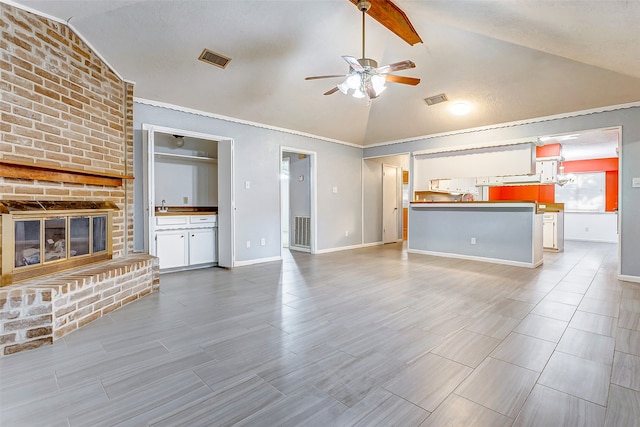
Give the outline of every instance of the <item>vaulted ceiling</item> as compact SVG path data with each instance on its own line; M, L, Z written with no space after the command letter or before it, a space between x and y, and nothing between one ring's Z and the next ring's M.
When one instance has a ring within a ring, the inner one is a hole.
M348 68L341 55L361 57L361 14L349 0L19 0L14 2L69 22L125 79L136 82L134 94L138 97L363 145L639 101L640 93L640 1L607 0L394 0L406 14L425 43L410 46L373 19L366 19L366 56L377 60L380 65L411 59L417 67L395 74L421 78L419 86L391 84L381 96L371 102L338 93L322 95L341 79L304 81L305 76L346 73ZM197 60L205 47L232 59L224 70ZM467 101L473 109L465 116L453 116L448 108L457 101ZM429 107L423 99L444 92L449 101Z

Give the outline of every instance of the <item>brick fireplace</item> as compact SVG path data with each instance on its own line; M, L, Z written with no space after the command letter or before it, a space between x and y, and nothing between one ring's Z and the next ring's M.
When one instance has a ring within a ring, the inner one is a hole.
M110 205L111 234L108 243L112 259L93 259L98 262L82 267L72 263L61 269L48 271L44 261L65 251L65 259L76 258L63 244L60 236L44 238L42 245L51 245L46 248L25 247L20 249L25 263L39 261L42 265L37 275L28 274L0 288L0 356L44 345L125 304L158 289L157 263L154 257L133 252L133 84L124 80L68 25L4 3L0 3L0 132L0 202L64 205L104 203ZM8 258L12 264L12 273L25 271L26 264L17 266L15 253L5 256L7 250L14 251L15 247L5 245L6 234L16 235L15 224L7 227L3 218L0 234L3 281ZM41 215L37 218L44 234L47 219L58 218L49 225L60 229L71 221L57 212L54 216Z

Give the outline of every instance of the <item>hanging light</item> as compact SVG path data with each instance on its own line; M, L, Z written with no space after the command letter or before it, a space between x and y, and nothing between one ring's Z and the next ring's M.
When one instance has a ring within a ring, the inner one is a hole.
M386 88L385 84L387 79L383 76L378 74L372 74L370 78L371 84L376 94L376 96L380 95Z
M557 185L562 186L572 181L572 177L569 176L565 174L564 169L565 169L563 165L562 164L558 167L557 184Z

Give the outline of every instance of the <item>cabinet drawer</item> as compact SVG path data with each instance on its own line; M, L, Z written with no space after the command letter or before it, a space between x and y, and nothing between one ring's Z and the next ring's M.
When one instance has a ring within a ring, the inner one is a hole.
M185 216L164 216L162 217L156 217L156 225L180 225L182 224L186 225L187 223L187 217Z
M195 216L191 216L189 219L190 224L202 224L215 225L217 221L217 215L199 215Z

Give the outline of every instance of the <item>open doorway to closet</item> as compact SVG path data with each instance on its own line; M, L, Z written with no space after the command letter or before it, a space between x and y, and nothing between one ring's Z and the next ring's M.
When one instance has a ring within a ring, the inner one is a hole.
M315 209L316 192L315 183L315 171L316 153L291 148L281 147L280 165L281 187L281 249L315 253L316 244Z

